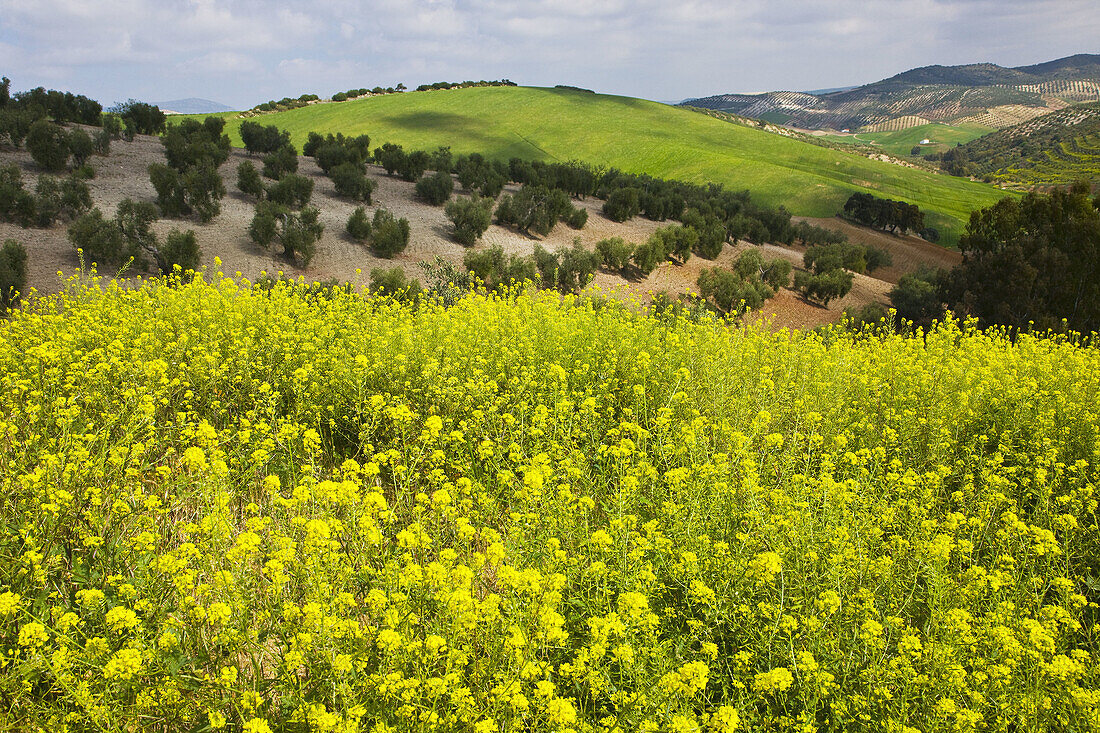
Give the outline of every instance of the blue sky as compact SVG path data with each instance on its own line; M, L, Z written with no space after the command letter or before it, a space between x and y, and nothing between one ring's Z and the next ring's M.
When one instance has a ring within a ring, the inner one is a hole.
M1100 17L1094 0L871 0L859 3L833 0L720 1L716 0L380 0L376 2L271 0L0 0L0 74L11 77L15 91L40 85L88 94L106 105L129 98L156 101L195 96L243 109L268 99L313 92L324 96L350 88L507 77L523 85L571 84L602 91L667 101L725 92L812 89L866 83L918 66L989 61L1007 66L1031 64L1078 53L1100 53Z

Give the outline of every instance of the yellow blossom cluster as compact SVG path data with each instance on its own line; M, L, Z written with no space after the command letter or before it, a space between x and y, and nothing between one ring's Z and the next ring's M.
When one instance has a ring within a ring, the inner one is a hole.
M1100 351L1065 339L983 332L952 321L920 336L774 332L761 327L653 316L614 301L542 293L470 294L451 304L412 304L283 282L263 289L223 275L123 285L77 278L58 296L39 299L0 324L0 552L0 729L64 732L99 730L308 731L382 733L413 731L627 733L635 731L1079 731L1100 729L1098 458Z

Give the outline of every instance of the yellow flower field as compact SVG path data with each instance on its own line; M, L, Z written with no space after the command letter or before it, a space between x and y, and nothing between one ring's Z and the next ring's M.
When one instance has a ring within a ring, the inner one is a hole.
M0 518L0 729L61 731L616 731L1079 731L1100 729L1100 650L1096 634L1100 571L1096 497L1100 352L1059 339L1008 338L950 322L925 336L771 332L764 327L662 319L596 300L529 293L506 298L474 293L447 309L280 284L266 291L220 277L127 287L87 278L0 324Z

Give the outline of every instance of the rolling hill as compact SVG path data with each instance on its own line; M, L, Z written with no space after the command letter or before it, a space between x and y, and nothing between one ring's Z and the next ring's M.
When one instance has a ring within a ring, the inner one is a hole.
M985 125L994 128L1006 127L1078 103L1100 100L1100 55L1081 54L1026 67L1007 68L987 63L956 66L930 66L913 69L874 83L836 92L816 94L780 91L754 95L726 94L687 100L682 105L720 110L804 129L819 130L888 131L938 122Z
M1073 106L984 136L948 152L943 163L945 169L963 175L980 177L1003 184L1025 187L1067 185L1082 180L1100 183L1100 103Z
M320 104L253 118L289 131L299 149L310 131L370 135L373 145L391 141L412 149L433 149L447 144L457 154L478 152L495 159L580 160L627 171L695 182L717 182L735 189L749 189L762 203L785 206L797 216L833 216L852 192L862 191L915 203L928 213L928 223L942 230L948 243L954 240L971 210L989 205L1006 194L988 185L890 164L697 114L692 111L638 99L557 89L521 87L488 87L388 95L338 103ZM242 145L236 130L244 117L226 112L227 130L235 145Z

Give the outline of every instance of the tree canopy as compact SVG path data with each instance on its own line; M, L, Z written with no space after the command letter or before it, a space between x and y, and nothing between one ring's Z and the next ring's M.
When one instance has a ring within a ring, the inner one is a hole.
M1006 197L994 205L972 213L960 243L964 261L947 275L944 287L944 300L955 312L977 317L982 325L1000 325L1021 329L1033 328L1076 331L1084 334L1100 329L1100 214L1086 184L1079 184L1069 189L1056 189L1049 193L1029 193L1019 200Z

